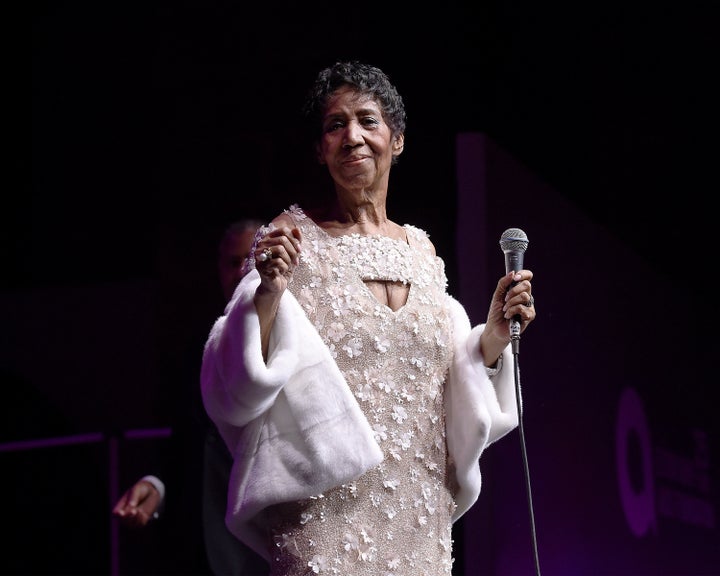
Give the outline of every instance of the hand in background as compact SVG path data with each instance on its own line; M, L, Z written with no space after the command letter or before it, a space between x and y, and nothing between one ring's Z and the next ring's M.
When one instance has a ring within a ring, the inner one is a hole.
M154 518L161 501L161 496L153 484L145 480L140 480L130 487L117 502L112 511L113 515L119 518L124 525L131 527L141 527L145 526Z

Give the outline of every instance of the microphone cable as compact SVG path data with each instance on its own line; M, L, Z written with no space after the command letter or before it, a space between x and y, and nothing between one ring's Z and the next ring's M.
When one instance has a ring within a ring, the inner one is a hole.
M531 534L536 576L540 576L539 558L534 516L528 459L524 432L519 363L518 357L521 326L521 321L518 314L512 318L509 327L514 365L514 374L518 419L518 425L528 503L531 529ZM506 273L513 271L520 271L523 267L524 253L528 247L529 241L525 232L518 228L509 228L502 233L499 244L505 256L505 265Z
M528 505L531 531L531 536L536 576L541 576L537 540L537 535L535 525L530 478L529 466L524 431L521 390L520 383L520 374L518 357L519 353L519 342L520 338L519 329L511 331L512 350L514 362L514 374L516 397L518 416L518 425L520 444L521 449Z

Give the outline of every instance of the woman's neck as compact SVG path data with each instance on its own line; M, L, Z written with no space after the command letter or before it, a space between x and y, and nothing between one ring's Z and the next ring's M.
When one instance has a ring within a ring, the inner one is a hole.
M380 235L405 240L404 229L388 219L384 203L364 202L353 204L341 203L337 201L330 206L310 213L311 218L330 235L338 236L356 233L362 235Z

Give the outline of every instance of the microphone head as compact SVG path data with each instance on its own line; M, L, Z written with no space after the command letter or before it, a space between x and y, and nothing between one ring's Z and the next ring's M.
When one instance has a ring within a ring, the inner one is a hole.
M502 233L499 243L503 252L507 252L512 251L524 253L527 248L529 241L524 231L517 228L509 228Z

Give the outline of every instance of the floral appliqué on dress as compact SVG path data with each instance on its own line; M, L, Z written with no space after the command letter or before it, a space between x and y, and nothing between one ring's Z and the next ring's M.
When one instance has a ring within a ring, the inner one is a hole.
M446 298L447 281L442 260L432 253L426 232L406 224L407 243L382 236L329 236L295 205L285 212L291 215L303 234L303 250L289 287L324 340L373 429L385 456L383 463L354 481L308 500L274 506L270 512L272 529L272 574L288 575L391 576L435 576L452 573L451 515L455 508L448 476L443 389L451 359L451 327ZM369 280L390 280L411 286L406 304L395 312L377 300L364 283Z

